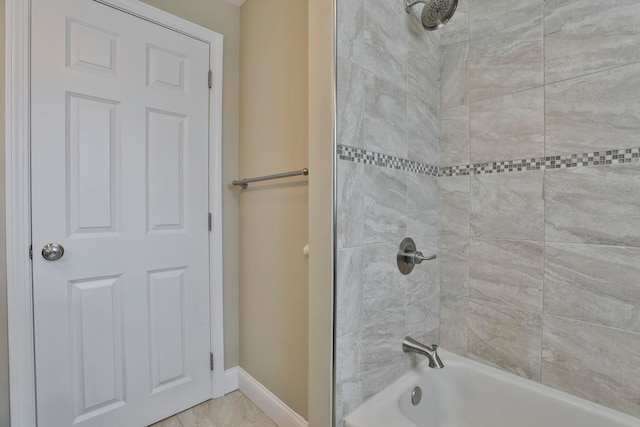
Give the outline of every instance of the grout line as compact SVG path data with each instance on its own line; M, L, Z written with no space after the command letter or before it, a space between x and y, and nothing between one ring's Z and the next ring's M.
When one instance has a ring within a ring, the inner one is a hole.
M542 65L542 76L543 86L546 86L547 83L546 78L546 45L545 40L546 42L545 23L546 19L545 6L545 2L541 0L541 6L542 10L541 14L542 28L542 54L543 58Z
M640 61L635 61L626 63L609 67L610 68L604 68L599 70L587 72L586 73L564 78L557 80L546 82L546 85L554 85L560 83L566 82L572 80L583 78L591 76L598 74L605 73L627 67L637 66L640 65Z
M601 323L596 323L592 321L581 320L560 315L550 314L546 314L546 317L560 319L565 321L577 323L584 326L588 326L607 329L618 331L624 333L629 334L640 337L640 332L615 326L605 325Z
M471 190L471 177L467 181L467 196L468 220L467 235L466 239L467 245L466 294L464 299L466 314L466 339L464 356L469 358L470 350L470 341L471 305L470 301L471 291L471 267L472 229L471 208L472 197ZM472 62L471 33L471 19L472 1L468 1L468 25L467 60L467 121L466 125L467 137L467 141L466 146L468 151L466 160L471 164L472 154L471 119L471 66Z
M471 45L471 0L468 3L468 26L467 26L469 38L467 43L466 74L467 86L466 90L467 108L467 120L466 124L467 138L466 145L467 151L467 155L466 159L469 165L471 164L472 154L471 121L471 63L472 65L471 56L472 52Z
M538 382L543 383L543 362L544 340L544 316L546 273L547 269L546 252L546 222L547 214L546 210L545 183L547 172L545 169L542 178L542 196L543 218L542 229L543 233L542 250L542 300L540 318L541 323L540 326L541 329L539 378ZM545 6L544 0L542 3L542 43L543 61L542 66L543 88L543 154L546 158L547 154L546 144L547 142L547 107L546 103L547 99L546 95L547 91L546 61L546 44L545 23L546 19Z
M469 353L470 331L470 317L471 311L470 306L471 284L470 274L471 272L471 256L472 238L471 227L472 223L471 214L471 180L470 177L467 181L467 194L468 214L469 214L466 240L467 244L467 269L466 274L467 286L465 299L466 317L466 332L465 357L468 357ZM470 3L468 7L471 7Z
M543 172L542 191L543 221L543 264L541 321L540 376L539 381L543 384L543 364L544 342L544 323L545 301L546 276L547 268L546 248L547 244L546 225L547 212L546 211L545 184L547 177L547 171ZM543 154L547 156L547 89L548 87L547 76L546 41L546 31L545 27L546 19L545 2L543 2L542 18L543 32L542 38L543 48L543 81L544 85L543 92Z
M546 253L546 242L542 242L543 244L543 250L542 281L542 304L540 317L541 321L541 331L540 354L540 377L539 382L542 383L543 369L544 330L544 315L545 287L547 266ZM544 205L544 199L543 201L543 207ZM543 223L543 227L546 225Z

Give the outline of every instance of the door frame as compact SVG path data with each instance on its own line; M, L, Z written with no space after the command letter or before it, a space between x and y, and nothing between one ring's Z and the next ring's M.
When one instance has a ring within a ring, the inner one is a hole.
M11 423L12 427L37 427L32 278L30 251L31 240L30 143L30 20L31 0L6 0L5 10L5 188L8 336ZM222 89L223 63L223 36L203 27L136 0L93 0L210 44L210 66L213 76L209 107L209 208L213 216L210 237L210 257L209 261L210 291L211 351L216 362L216 368L212 373L212 398L224 395L224 361L222 227ZM203 72L203 91L206 87L206 77Z

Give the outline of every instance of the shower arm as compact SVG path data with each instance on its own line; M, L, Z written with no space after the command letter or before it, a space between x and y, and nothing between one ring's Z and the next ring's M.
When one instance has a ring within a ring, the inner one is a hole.
M434 0L412 0L414 1L408 0L404 0L406 13L409 14L411 13L411 8L415 5L421 3L425 4L425 7Z

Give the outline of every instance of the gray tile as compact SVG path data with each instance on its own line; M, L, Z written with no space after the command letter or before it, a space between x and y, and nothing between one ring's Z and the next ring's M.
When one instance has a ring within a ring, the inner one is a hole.
M361 352L362 356L360 369L361 375L362 399L364 401L393 382L406 371L407 358L402 351L401 346L405 325L405 310L390 314L364 327L363 331Z
M546 106L545 120L546 126L546 155L559 155L589 152L614 148L634 148L639 145L638 136L640 132L640 63L549 85L545 88Z
M501 240L479 239L471 239L469 270L469 296L474 299L497 303L525 310L542 312L543 289L544 246L542 242L515 240Z
M543 171L528 171L521 173L485 174L472 176L470 188L471 196L471 235L481 237L531 240L542 241L544 226L544 206L542 197L543 183Z
M439 180L441 203L441 231L443 235L449 234L469 237L470 211L470 176L457 176L455 177L446 177Z
M211 400L192 408L177 415L183 426L200 426L204 427L208 426L239 427L276 427L276 425L250 401L239 391L235 391L221 398Z
M409 55L407 60L408 72L408 91L429 108L432 116L438 117L440 105L440 55L439 50L435 46L433 52L425 52L426 56L413 55Z
M415 266L414 271L405 277L407 285L406 292L406 305L413 304L438 295L440 291L440 287L439 264L437 260L429 260ZM438 255L438 237L422 238L415 240L417 248L426 256L434 255Z
M362 64L364 60L363 56L364 52L364 0L338 0L337 5L337 53L340 58L350 59L357 63Z
M468 357L529 379L540 381L540 356L542 325L540 314L503 306L470 300L468 350Z
M346 333L362 326L363 306L363 271L365 267L363 253L366 250L362 247L354 247L356 248L338 249L336 264L337 277L336 335L340 336Z
M440 242L440 260L441 292L463 296L467 296L469 292L469 238L456 236L442 235Z
M470 157L471 163L481 163L505 160L511 160L544 156L544 132L544 88L540 87L470 104Z
M407 209L406 218L407 234L416 240L423 240L440 234L440 199L438 181L437 177L415 174L407 174L406 178L407 186Z
M382 78L392 82L402 88L406 90L407 72L407 19L403 4L386 0L367 0L364 10L364 58L363 65L370 71Z
M515 28L521 28L541 21L543 12L542 8L543 0L532 0L528 1L514 0L474 0L470 2L469 10L470 16L470 31L472 39L479 39L496 33Z
M404 6L401 1L403 13L404 23L403 27L405 30L407 42L407 52L409 55L428 56L438 57L441 51L440 46L441 35L440 31L425 31L421 24L420 16L422 11L422 6L413 7L411 15L404 12ZM399 3L392 2L395 6Z
M365 166L354 162L342 161L337 161L337 243L338 247L349 247L363 244L364 237L364 217L365 213L364 200L364 174Z
M408 335L421 342L429 344L437 344L439 340L440 299L439 296L434 296L426 300L414 304L407 307L405 318L405 335Z
M380 153L393 155L402 158L407 158L408 137L407 124L407 93L396 85L380 78L368 74L366 82L365 110L364 123L364 148Z
M640 29L637 18L640 14L640 3L634 0L546 0L545 5L545 59L546 81L551 82L599 71L618 66L640 61Z
M461 297L456 295L442 294L441 298L440 319L440 345L447 350L463 356L467 356L468 322L468 301L465 297Z
M336 420L339 422L353 411L362 403L361 380L360 374L361 346L362 341L361 330L355 330L336 339L336 396L335 400L336 404Z
M464 43L442 47L441 60L442 65L441 78L441 107L443 110L468 104L469 100L469 46Z
M427 300L422 301L407 307L405 317L405 329L404 334L401 339L405 336L409 336L420 342L430 345L439 343L440 296L434 296ZM423 356L413 355L408 357L408 367L412 367L416 366L423 361Z
M366 263L363 280L363 303L364 313L363 323L368 324L383 316L401 311L406 307L407 278L398 271L396 260L398 249L398 242L365 246L363 250L363 256Z
M406 173L391 169L372 166L367 166L364 170L364 206L365 210L364 221L364 243L395 242L405 234L406 224L407 201L406 197L407 193Z
M544 311L549 314L632 331L640 333L640 287L637 282L640 275L640 248L629 248L619 247L548 243L545 252L545 278Z
M629 332L551 316L544 316L544 335L542 369L542 383L635 416L640 416L640 369L640 334Z
M439 30L441 34L441 45L444 46L464 42L468 42L469 38L469 0L459 0L454 16L451 19L443 28Z
M532 21L519 24L502 31L480 39L476 39L472 29L469 56L469 98L471 102L492 98L543 85L543 46L542 19L540 17ZM472 11L472 26L474 20Z
M358 66L344 59L338 59L337 84L337 113L336 118L337 136L337 140L339 144L355 147L363 148L365 89L365 72Z
M436 165L440 164L440 159L439 122L437 114L434 114L431 109L410 93L407 98L408 104L407 112L408 134L408 148L407 159L431 165Z
M544 181L546 242L584 243L630 246L640 246L640 165L636 164L584 167L558 171L546 171Z
M441 113L441 166L465 165L470 163L469 130L469 105L462 105L457 107L443 109Z

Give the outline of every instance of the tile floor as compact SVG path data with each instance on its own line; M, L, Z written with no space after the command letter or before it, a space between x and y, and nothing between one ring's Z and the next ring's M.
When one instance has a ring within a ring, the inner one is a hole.
M208 401L155 424L149 427L278 427L273 422L239 391L235 391L221 398Z

